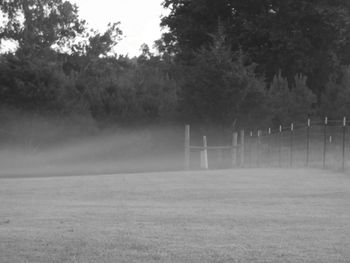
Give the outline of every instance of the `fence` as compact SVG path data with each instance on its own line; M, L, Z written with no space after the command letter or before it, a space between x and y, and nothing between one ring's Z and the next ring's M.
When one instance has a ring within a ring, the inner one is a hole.
M309 167L340 170L345 171L348 165L349 138L348 133L348 125L345 117L341 120L330 120L326 117L323 121L313 121L309 119L303 124L297 124L293 123L287 127L279 126L279 128L274 130L270 128L265 130L259 130L247 132L233 133L232 145L226 146L214 146L208 147L206 137L202 146L192 146L190 143L190 128L187 124L185 135L185 168L189 170L190 164L190 157L191 151L197 150L201 151L201 167L205 169L209 168L210 160L208 165L208 150L214 150L218 151L229 150L232 152L232 167L291 167Z
M184 165L186 170L190 169L191 165L191 153L196 152L201 153L199 154L200 166L203 169L209 169L209 162L208 151L213 152L213 151L218 153L218 158L221 162L223 158L223 152L228 152L230 157L230 167L234 168L240 165L243 165L244 155L244 138L244 131L241 130L240 137L237 132L232 133L232 141L230 145L218 146L208 146L207 137L205 134L202 138L202 145L191 145L190 125L185 125L185 163ZM237 139L240 138L240 141Z

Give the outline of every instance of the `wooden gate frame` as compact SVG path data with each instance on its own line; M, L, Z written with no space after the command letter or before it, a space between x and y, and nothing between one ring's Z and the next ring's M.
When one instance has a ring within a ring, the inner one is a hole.
M197 146L191 145L190 136L190 125L185 125L185 136L184 155L185 157L184 162L184 166L185 170L190 170L190 154L191 150L197 150L201 151L201 168L205 169L209 169L208 160L208 150L231 150L232 162L232 168L240 167L244 167L244 151L245 133L243 129L240 133L240 143L238 144L238 132L233 132L232 137L232 144L229 146L207 146L207 137L203 135L203 146ZM240 163L238 163L238 156L240 153Z

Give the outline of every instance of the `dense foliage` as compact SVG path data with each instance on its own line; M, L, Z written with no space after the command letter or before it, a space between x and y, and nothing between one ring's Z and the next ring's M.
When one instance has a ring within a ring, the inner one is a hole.
M170 9L170 14L162 19L162 25L169 27L169 33L164 34L163 40L167 49L179 54L180 58L185 60L192 56L194 52L204 46L209 46L213 43L210 34L217 32L217 24L221 25L234 52L241 48L251 61L258 64L257 71L265 76L269 83L281 68L283 74L287 79L289 83L293 83L295 75L302 73L308 77L308 85L318 95L322 92L330 76L339 73L340 66L349 64L350 60L350 2L346 0L286 0L282 1L268 0L219 0L215 1L207 0L164 0L164 6Z
M170 10L169 14L162 18L161 24L169 29L155 44L158 49L157 54L152 53L146 45L142 45L142 55L132 58L115 55L114 48L123 35L118 23L111 23L105 32L89 30L85 22L79 18L77 6L63 0L22 0L14 1L0 0L0 9L3 19L0 23L0 44L5 41L17 44L16 52L10 53L0 52L0 108L12 108L41 115L69 116L73 114L90 115L101 128L107 125L164 122L190 122L208 126L219 126L225 128L236 126L253 128L262 125L272 125L286 124L292 121L304 121L308 117L322 117L326 115L336 119L350 114L349 66L350 60L350 3L345 0L287 0L283 1L265 0L165 0L162 5Z

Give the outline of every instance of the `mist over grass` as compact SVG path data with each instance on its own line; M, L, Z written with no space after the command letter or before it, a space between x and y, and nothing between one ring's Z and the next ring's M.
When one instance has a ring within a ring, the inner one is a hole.
M114 125L107 128L101 128L92 118L85 114L75 114L68 117L48 116L27 113L16 110L2 109L0 113L0 177L69 175L82 174L110 174L124 172L145 172L182 170L184 166L184 125L172 124ZM306 167L306 130L302 129L295 133L293 141L293 155L292 166L290 164L290 137L287 132L281 140L281 150L279 150L279 136L264 137L258 147L256 137L251 137L247 133L245 141L245 168L263 167ZM203 135L207 136L208 146L230 146L232 142L232 131L220 129L220 127L210 127L205 129L199 125L191 125L191 145L203 145ZM336 132L329 130L327 134L332 136L332 142L327 141L326 168L334 170L340 170L342 162L342 135L337 128ZM324 137L322 131L316 127L310 139L310 146L309 167L318 168L323 168L323 149ZM208 150L210 169L227 168L232 168L232 154L230 149L222 151L216 150ZM200 155L198 150L191 152L191 169L200 169ZM347 133L345 145L345 169L349 168L349 137Z
M92 174L101 173L136 172L174 170L183 169L183 127L175 125L148 125L127 127L113 126L101 130L93 120L85 116L71 116L66 118L44 117L12 111L7 111L1 114L2 123L0 145L0 161L1 169L0 176L18 176L29 175L33 176L52 175Z

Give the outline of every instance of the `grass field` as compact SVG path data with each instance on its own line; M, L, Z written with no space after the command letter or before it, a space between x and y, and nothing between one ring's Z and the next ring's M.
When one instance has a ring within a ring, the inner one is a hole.
M0 179L0 262L213 262L350 262L350 176L342 174L316 170L246 170L195 172L181 172L59 177Z

